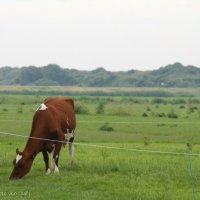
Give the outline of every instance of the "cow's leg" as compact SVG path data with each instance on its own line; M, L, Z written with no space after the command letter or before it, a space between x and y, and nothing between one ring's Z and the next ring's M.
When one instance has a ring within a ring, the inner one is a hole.
M46 173L48 176L51 172L50 168L49 167L49 158L48 154L46 150L43 150L42 153L43 153L43 157L45 162L46 169Z
M59 155L61 148L63 144L64 143L59 142L57 143L55 143L55 147L52 154L52 168L54 169L54 173L59 174L58 163ZM60 141L64 141L65 138L63 133L60 133L58 136L58 140Z
M55 169L55 163L53 157L55 149L55 144L51 153L51 168L50 166L51 170L53 170Z
M58 168L59 155L58 153L58 157L56 159L55 163Z
M72 137L71 139L70 137L69 144L69 150L70 164L72 165L73 164L74 150L74 145L73 140L74 142L74 137Z
M59 174L58 163L59 155L62 144L63 143L57 143L56 145L55 143L55 148L53 152L53 155L52 160L54 172L55 174Z

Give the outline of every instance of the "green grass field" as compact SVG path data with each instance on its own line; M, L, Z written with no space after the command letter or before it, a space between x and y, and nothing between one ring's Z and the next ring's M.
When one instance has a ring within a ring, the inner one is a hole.
M0 199L103 199L123 199L146 200L184 200L193 199L192 192L191 180L188 169L187 143L190 143L192 147L192 153L200 154L200 136L199 132L200 108L200 98L183 98L179 97L175 98L119 97L75 97L75 105L77 105L77 125L75 141L75 162L73 166L68 164L69 159L67 146L62 149L59 163L60 175L46 175L43 159L41 153L37 156L30 172L23 179L16 181L9 181L8 179L12 169L12 161L15 157L15 148L23 149L27 139L23 138L0 134ZM33 115L36 109L46 96L26 95L0 95L0 132L14 133L26 136L29 135ZM200 156L192 156L191 159L197 199L200 199ZM131 151L124 149L131 149L168 152L187 153L184 155L162 154L158 153ZM116 147L116 149L107 148L105 147Z

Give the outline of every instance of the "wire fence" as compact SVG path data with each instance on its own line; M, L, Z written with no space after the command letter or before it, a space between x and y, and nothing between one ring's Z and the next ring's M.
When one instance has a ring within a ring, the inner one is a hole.
M119 150L126 151L139 152L148 153L172 155L188 155L188 153L180 152L165 151L157 150L149 150L145 149L129 148L118 147L103 145L89 144L87 143L73 142L75 145L91 147L98 148L103 148ZM0 132L1 135L5 135L15 137L27 138L38 140L48 141L50 142L67 144L70 142L65 141L55 140L44 138L28 136L12 133L4 132ZM200 156L200 154L198 153L192 153L189 155L194 156Z
M149 122L145 121L141 122L141 121L136 122L124 121L109 121L109 122L105 120L105 121L100 120L98 121L93 121L79 120L78 123L84 123L82 124L87 123L85 124L90 123L99 124L103 123L118 124L157 124L155 125L160 124L198 124L199 126L199 122L173 122L171 121L172 122L167 121L169 122L163 121L156 121L158 122L153 121ZM21 123L21 119L0 119L0 122L15 122L20 121ZM31 120L23 120L23 122L27 122L28 123L33 121Z

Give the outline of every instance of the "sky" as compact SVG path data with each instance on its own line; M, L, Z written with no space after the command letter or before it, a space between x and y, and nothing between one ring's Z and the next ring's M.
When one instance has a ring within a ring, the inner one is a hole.
M98 67L102 67L110 71L123 71L132 69L143 70L151 70L177 62L180 62L185 65L193 65L200 67L200 7L200 0L0 0L0 67L6 66L17 67L28 66L32 65L37 66L44 66L50 64L57 64L64 68L73 68L81 70L92 70Z

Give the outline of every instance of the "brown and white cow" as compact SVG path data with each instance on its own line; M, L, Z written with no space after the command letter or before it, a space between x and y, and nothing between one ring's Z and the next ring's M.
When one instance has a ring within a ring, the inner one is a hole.
M25 147L21 153L18 149L16 151L17 155L13 162L14 168L10 176L10 179L17 179L21 178L27 174L30 170L34 159L39 152L42 152L44 159L46 167L46 173L50 174L51 170L54 170L54 173L59 173L58 165L59 153L62 146L67 140L69 143L69 151L71 162L73 161L73 155L74 149L73 145L74 137L74 133L76 126L76 121L74 107L74 103L72 99L68 97L51 97L44 100L44 101L36 111L33 118L32 127L29 138ZM52 153L52 160L51 167L49 167L49 158L48 153ZM47 141L50 140L58 140L64 142ZM43 138L46 140L35 139L37 138Z

